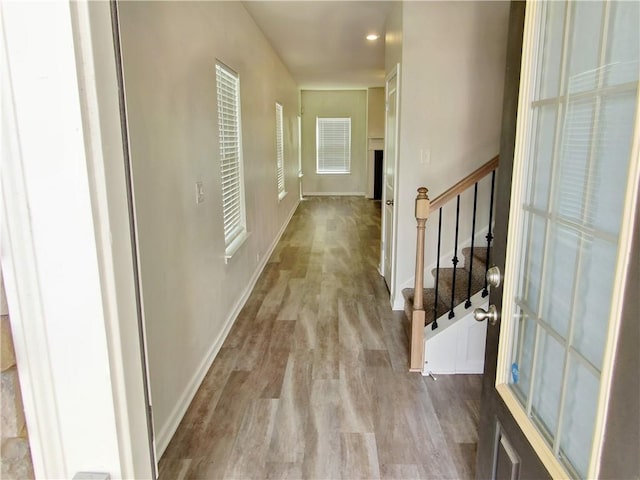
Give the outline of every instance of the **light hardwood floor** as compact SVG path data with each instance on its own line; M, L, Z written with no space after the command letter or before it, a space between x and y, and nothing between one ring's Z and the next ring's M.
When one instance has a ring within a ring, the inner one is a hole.
M481 376L439 376L437 381L407 372L408 358L407 321L402 312L393 312L389 305L389 293L377 271L380 233L380 202L353 197L305 199L300 205L160 462L160 480L191 478L224 479L389 479L457 479L474 477L474 472Z

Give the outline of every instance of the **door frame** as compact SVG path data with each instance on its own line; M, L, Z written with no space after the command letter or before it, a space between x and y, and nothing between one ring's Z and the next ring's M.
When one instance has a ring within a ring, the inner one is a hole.
M384 212L385 203L387 202L385 184L387 162L393 161L394 167L394 196L397 191L398 185L399 142L398 143L400 128L400 103L401 97L400 78L401 66L398 62L389 72L385 78L385 130L383 166L383 186L381 206L381 232L380 255L379 271L380 275L384 277L384 272L386 267L384 254L387 241L391 240L391 264L390 268L391 276L391 281L389 286L390 294L390 304L393 306L395 298L395 285L396 281L395 274L396 260L397 218L397 206L394 204L394 209L391 239L386 239L386 216ZM393 133L396 145L394 158L392 159L387 155L390 136L387 119L388 107L388 89L389 81L396 75L396 125Z
M303 201L303 196L302 183L303 179L302 160L302 119L299 113L296 118L297 132L297 167L298 165L297 174L298 181L299 199Z
M131 249L133 259L132 266L139 345L145 407L145 416L152 473L153 478L159 478L159 463L156 441L155 426L153 416L146 326L146 322L144 317L142 280L140 274L140 253L138 241L138 233L134 197L134 187L132 167L126 96L118 6L120 0L114 0L110 2L111 8L111 22L115 55L115 64L117 76L119 109L121 129L123 158Z
M37 478L69 478L91 465L118 478L152 478L152 457L150 452L133 268L135 260L129 229L130 220L125 191L126 184L111 11L109 2L48 3L46 16L27 3L0 4L4 35L0 39L0 54L12 68L3 70L3 95L13 100L2 104L3 130L7 135L0 164L0 200L2 243L0 251L34 471ZM54 164L55 178L48 177L39 167ZM49 135L42 137L42 122L48 122ZM102 442L87 442L87 430ZM64 257L66 268L55 268ZM24 121L37 111L37 120ZM57 68L48 70L54 61Z

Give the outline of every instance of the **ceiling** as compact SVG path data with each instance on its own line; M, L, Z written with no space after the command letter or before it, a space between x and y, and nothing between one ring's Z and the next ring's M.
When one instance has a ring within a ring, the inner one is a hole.
M302 89L359 88L383 86L385 61L384 32L385 21L394 1L322 1L302 0L298 1L244 1L244 6L259 26ZM366 40L365 36L372 33L380 35L379 39L373 42Z

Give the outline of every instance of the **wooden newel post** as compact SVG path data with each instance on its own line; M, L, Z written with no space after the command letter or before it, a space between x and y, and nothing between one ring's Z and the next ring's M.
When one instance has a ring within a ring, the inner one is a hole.
M417 226L416 261L415 273L414 296L414 300L413 305L414 309L423 310L423 305L424 268L424 254L425 226L429 215L430 207L430 201L427 194L427 187L419 187L415 203L415 214Z
M424 358L424 337L425 315L423 300L424 276L424 253L425 227L430 211L430 201L427 194L427 188L419 187L415 203L415 214L417 226L416 261L414 291L413 311L411 329L411 338L410 371L422 371Z

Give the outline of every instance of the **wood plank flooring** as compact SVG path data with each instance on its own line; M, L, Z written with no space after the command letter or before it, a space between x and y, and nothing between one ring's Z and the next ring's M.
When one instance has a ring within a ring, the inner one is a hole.
M377 271L380 233L380 202L354 197L308 198L301 203L160 462L160 480L193 479L447 479L474 478L481 376L439 376L437 381L407 372L408 352L407 322L403 313L390 310L388 290Z

